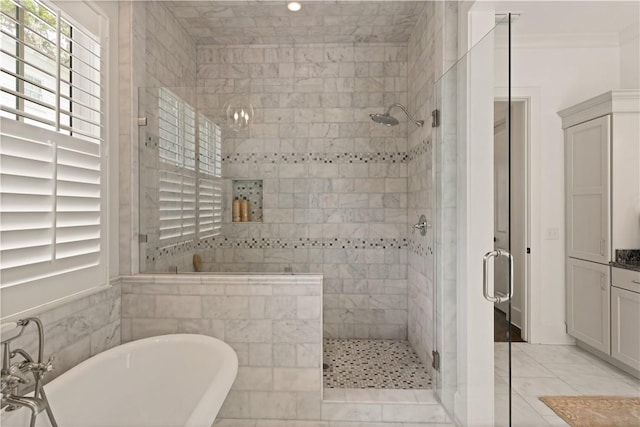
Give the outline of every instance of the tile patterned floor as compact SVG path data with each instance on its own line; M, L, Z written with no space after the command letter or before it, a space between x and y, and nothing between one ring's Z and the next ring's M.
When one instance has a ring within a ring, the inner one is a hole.
M324 363L329 364L329 368L324 371L324 387L329 388L368 389L431 389L431 379L417 355L407 341L395 340L334 339L324 339Z
M605 395L640 396L640 381L576 346L566 345L534 345L526 343L513 343L513 426L521 427L568 426L565 422L537 398L543 395ZM427 424L352 422L279 420L228 420L216 420L215 427L453 427L449 424ZM495 343L495 383L497 391L495 426L508 426L507 420L503 416L508 400L506 385L508 380L506 343ZM353 401L363 400L362 393L369 393L375 390L357 390L325 389L325 393L330 392L336 400ZM428 393L417 390L412 393ZM348 398L349 393L353 394L352 399ZM370 396L365 396L365 400L370 400Z
M576 346L566 345L534 345L526 343L513 343L512 356L513 373L512 377L513 393L512 397L513 425L520 427L566 426L568 425L543 403L538 398L544 395L603 395L640 396L640 381ZM507 343L495 343L495 384L497 393L496 406L496 426L508 426L504 410L507 406L508 396Z

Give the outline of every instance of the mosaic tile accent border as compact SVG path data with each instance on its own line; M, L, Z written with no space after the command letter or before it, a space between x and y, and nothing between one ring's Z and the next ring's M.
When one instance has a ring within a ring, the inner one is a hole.
M320 239L303 238L295 239L257 238L235 239L220 237L215 237L196 242L187 242L164 248L157 248L153 251L147 251L147 260L153 260L157 257L174 255L194 250L227 248L236 249L399 249L408 248L408 239L386 238L362 239L340 239L336 238Z
M431 140L428 138L408 152L372 153L301 153L234 153L223 155L222 158L223 163L235 164L260 163L281 163L288 164L311 163L345 164L352 163L406 163L431 150Z
M433 255L433 247L418 241L414 240L414 238L410 238L407 246L409 251L417 255L422 256Z
M408 152L374 153L235 153L223 155L222 162L229 164L258 164L262 163L283 164L321 163L334 164L365 163L406 163L417 158L421 155L430 152L432 148L432 143L430 139L426 139Z
M324 356L324 363L330 366L323 371L324 386L328 388L393 389L431 389L431 379L427 371L408 341L402 340L329 339L325 339L323 348Z
M407 154L407 161L412 161L423 154L428 153L432 150L432 143L431 139L425 139L419 144L415 147L410 150Z
M409 160L406 152L393 152L391 153L236 153L223 155L222 162L228 164L258 164L262 163L281 164L301 164L305 163L326 164L372 163L405 163Z

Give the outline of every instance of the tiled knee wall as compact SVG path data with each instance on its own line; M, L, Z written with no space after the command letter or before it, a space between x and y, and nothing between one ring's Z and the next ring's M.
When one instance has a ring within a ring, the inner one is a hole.
M238 355L239 369L237 378L219 416L225 418L319 419L321 410L322 350L322 275L141 275L124 277L122 288L122 334L123 342L161 334L178 333L199 333L219 338L232 346Z
M120 328L121 319L120 315L121 301L119 278L111 281L111 287L99 292L42 312L27 316L39 318L43 324L45 346L43 355L46 362L50 356L55 356L54 365L54 370L45 376L45 381L48 382L89 358L121 343ZM35 325L28 325L24 335L11 343L11 349L24 348L33 358L37 357L38 341Z

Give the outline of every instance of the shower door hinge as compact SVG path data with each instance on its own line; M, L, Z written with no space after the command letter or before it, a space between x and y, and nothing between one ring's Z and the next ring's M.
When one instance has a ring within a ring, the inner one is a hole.
M439 372L440 369L440 356L438 351L437 350L433 350L435 351L432 351L432 368Z
M139 243L147 243L148 241L148 236L145 234L139 234Z
M436 109L432 111L432 127L435 128L440 126L440 111L437 109Z
M145 117L139 117L137 120L138 127L139 126L147 126L147 118Z

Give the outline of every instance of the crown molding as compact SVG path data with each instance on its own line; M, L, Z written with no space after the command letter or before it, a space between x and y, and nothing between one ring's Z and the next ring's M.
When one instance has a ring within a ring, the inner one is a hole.
M629 90L613 90L589 99L559 111L557 114L562 118L562 128L564 129L594 118L609 114L624 113L636 113L640 112L640 90L634 89Z

